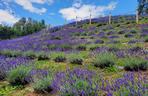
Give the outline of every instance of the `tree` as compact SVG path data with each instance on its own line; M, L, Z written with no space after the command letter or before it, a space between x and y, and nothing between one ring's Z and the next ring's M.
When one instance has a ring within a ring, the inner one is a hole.
M43 29L44 28L46 28L46 25L44 20L38 21L34 20L31 18L23 18L25 17L22 18L11 27L6 26L2 25L0 25L0 40L3 39L9 39L18 37L28 35L39 31Z
M139 15L140 14L144 15L142 14L148 14L148 0L138 0L139 5L138 6Z

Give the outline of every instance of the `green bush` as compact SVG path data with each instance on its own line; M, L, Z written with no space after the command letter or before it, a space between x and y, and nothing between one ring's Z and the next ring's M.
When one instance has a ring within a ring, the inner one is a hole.
M21 56L21 52L20 51L16 51L6 50L2 50L4 51L0 51L0 54L3 55L10 57L16 57Z
M144 42L148 42L148 36L144 38Z
M49 50L53 50L57 49L57 46L54 44L49 44L51 45L47 45L47 46Z
M66 61L66 57L61 55L62 56L58 56L53 60L56 62L65 62Z
M131 30L130 33L135 34L138 32L135 30Z
M79 45L75 48L80 51L85 51L87 49L86 46L87 45Z
M51 85L52 81L53 80L51 76L48 76L44 78L39 80L34 80L33 85L34 91L37 93L50 93L53 89Z
M115 65L116 57L113 53L109 53L105 52L107 53L101 53L96 56L92 63L95 67L105 68L108 67L113 67L111 66Z
M37 58L36 53L31 50L29 51L27 51L23 53L23 56L28 57L31 59L33 59Z
M68 59L71 64L75 64L82 65L83 63L83 56L80 54L69 54L68 57Z
M46 53L44 52L40 52L36 54L36 56L38 59L39 60L49 60L50 58L50 56Z
M125 64L124 69L128 71L133 71L146 70L148 69L148 61L145 60L140 58L134 57L128 57L130 58L125 58L124 63Z
M21 65L21 66L16 67L18 68L12 69L12 70L8 72L7 78L10 84L15 85L25 85L29 83L27 79L27 76L29 76L29 72L31 71L31 67L27 66L25 66Z
M62 51L71 50L72 48L72 46L68 44L61 44L63 45L59 45L59 47Z

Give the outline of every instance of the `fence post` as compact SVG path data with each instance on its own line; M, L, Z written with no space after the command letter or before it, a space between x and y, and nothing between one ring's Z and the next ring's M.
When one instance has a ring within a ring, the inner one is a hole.
M90 18L89 22L90 26L92 21L91 20L91 12L90 14Z
M138 25L139 21L139 14L137 13L139 13L137 9L136 14L136 22Z
M91 15L92 17L91 12L93 10L89 9L90 15L89 22L90 26L92 22L91 19Z
M77 28L78 20L77 22L78 17L76 15L76 26Z
M111 20L112 16L110 12L109 15L109 23L110 25L112 21Z

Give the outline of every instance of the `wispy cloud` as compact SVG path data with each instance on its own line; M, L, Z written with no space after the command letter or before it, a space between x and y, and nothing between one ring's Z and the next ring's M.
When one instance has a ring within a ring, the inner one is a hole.
M7 3L7 5L13 2L17 4L18 5L19 5L24 9L30 12L38 14L42 14L46 12L48 10L44 7L39 8L34 5L35 3L41 5L47 4L50 5L54 3L54 0L2 0L2 3L5 3L5 6Z
M105 11L114 10L116 8L117 2L112 2L105 6L99 6L86 4L82 4L78 2L74 3L71 7L68 8L64 8L59 11L66 20L75 20L76 18L77 17L81 19L85 19L89 18L91 12L92 18L94 18L100 16L105 15Z
M2 23L6 24L10 24L9 25L13 24L19 20L20 19L12 14L7 10L0 9L0 24L4 24Z
M42 14L46 12L48 10L45 8L38 8L32 5L34 4L32 3L43 4L45 3L45 0L15 0L15 3L23 7L24 9L29 11L33 13Z

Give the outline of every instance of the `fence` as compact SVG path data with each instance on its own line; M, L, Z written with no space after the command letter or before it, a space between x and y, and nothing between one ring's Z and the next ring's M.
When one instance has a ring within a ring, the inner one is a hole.
M123 21L124 23L125 19L127 21L132 21L137 23L138 25L139 23L139 19L143 17L144 16L140 16L138 13L138 11L129 11L131 12L122 13L118 13L121 14L117 16L113 16L111 13L107 14L103 17L104 16L100 17L100 16L97 18L92 19L92 15L90 13L90 16L86 17L88 19L82 20L82 18L80 18L76 16L76 17L75 21L72 21L72 23L68 23L68 24L78 26L78 24L82 23L86 23L91 25L93 23L97 23L95 22L100 23L98 22L102 23L100 22L104 23L111 24L115 22L119 22ZM66 23L67 25L67 22Z

